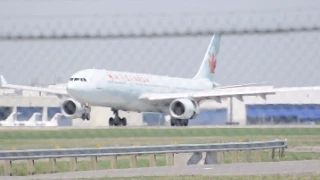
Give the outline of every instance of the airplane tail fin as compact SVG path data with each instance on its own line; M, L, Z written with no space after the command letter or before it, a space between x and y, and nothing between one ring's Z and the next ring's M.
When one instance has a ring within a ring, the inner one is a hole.
M36 124L36 120L37 121L40 119L41 115L41 113L33 113L33 114L29 120L26 122L30 125L32 125Z
M219 52L221 36L220 34L215 34L212 38L209 45L203 60L199 69L197 73L193 78L196 79L207 79L214 83L214 77L217 61L217 56Z
M17 115L21 113L15 112L13 112L2 122L7 123L12 123L13 124L16 119L17 121Z
M17 116L21 113L17 112L12 112L7 118L5 121L12 123L15 123L13 122L17 120Z
M0 75L0 86L8 84L6 80L3 75Z
M52 118L50 121L51 122L56 121L56 122L60 120L62 116L62 114L60 113L56 113Z

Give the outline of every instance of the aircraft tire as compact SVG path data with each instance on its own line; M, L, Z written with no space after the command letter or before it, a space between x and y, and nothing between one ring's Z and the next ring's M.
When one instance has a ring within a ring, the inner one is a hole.
M87 113L86 115L86 119L89 120L90 120L90 113Z
M114 118L110 117L109 120L109 126L114 126L115 125L114 122Z
M86 118L86 114L84 112L81 117L82 120L85 120Z
M176 124L176 119L175 118L171 118L170 121L171 126L175 126Z
M122 126L126 126L127 124L127 119L125 117L121 119L121 124Z
M175 124L177 126L182 126L183 122L183 119L176 119Z
M189 120L190 119L183 119L182 122L182 126L188 126Z

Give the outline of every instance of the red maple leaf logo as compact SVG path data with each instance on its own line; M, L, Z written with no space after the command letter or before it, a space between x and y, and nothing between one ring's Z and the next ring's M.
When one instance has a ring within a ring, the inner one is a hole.
M209 56L209 62L208 60L209 63L210 73L213 73L211 74L215 73L216 64L216 60L214 54L212 54L210 58Z

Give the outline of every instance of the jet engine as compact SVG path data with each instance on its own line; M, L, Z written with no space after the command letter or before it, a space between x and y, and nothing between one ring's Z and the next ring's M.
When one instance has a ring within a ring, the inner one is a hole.
M198 104L194 101L189 99L177 99L173 101L172 101L169 107L169 110L170 114L173 118L180 119L192 119L196 117L199 113L199 108Z
M64 116L67 117L74 119L75 118L80 118L85 111L85 108L82 104L75 100L70 98L71 99L64 100L61 105L61 111Z

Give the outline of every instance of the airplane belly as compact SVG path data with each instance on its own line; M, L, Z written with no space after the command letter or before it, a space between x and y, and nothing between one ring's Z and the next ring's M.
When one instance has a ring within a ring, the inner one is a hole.
M101 93L96 93L95 95L90 97L88 100L90 99L91 104L104 105L121 104L122 104L126 102L124 98L120 96L112 94L111 94L108 92L99 92Z
M136 100L129 103L123 105L123 109L125 109L129 111L142 112L161 112L166 111L166 107L160 107L154 106L143 101L137 100Z
M159 110L159 109L153 106L142 101L136 99L136 96L135 98L131 96L124 96L107 93L103 93L93 99L91 99L91 103L89 104L102 106L115 108L121 110L127 111L142 112L155 112Z

